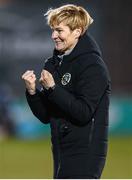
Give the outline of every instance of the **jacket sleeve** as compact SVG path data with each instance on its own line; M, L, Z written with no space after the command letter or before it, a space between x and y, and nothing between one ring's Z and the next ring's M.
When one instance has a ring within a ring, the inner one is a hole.
M49 99L57 105L66 113L70 116L69 120L73 123L77 125L84 125L90 121L98 105L100 100L104 93L108 85L108 79L107 74L105 69L102 65L98 64L93 64L95 65L88 66L80 73L79 78L75 81L77 81L75 87L75 92L76 93L72 94L62 87L56 85L56 87L52 93L50 94Z
M49 118L48 111L46 103L47 101L45 96L44 98L44 95L38 90L36 90L36 94L34 95L30 95L26 89L26 98L30 108L32 112L35 116L36 117L43 123L45 124L49 123Z

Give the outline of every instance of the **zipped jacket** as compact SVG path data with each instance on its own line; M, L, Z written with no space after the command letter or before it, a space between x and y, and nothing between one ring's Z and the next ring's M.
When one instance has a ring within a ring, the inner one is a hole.
M33 113L39 120L45 124L50 123L51 131L51 137L54 165L54 178L100 178L104 167L107 153L108 133L108 117L109 107L110 85L110 79L108 71L101 54L99 47L93 38L85 33L79 40L77 44L70 54L62 57L63 59L58 58L58 54L57 50L53 50L53 56L45 61L44 69L45 69L51 73L55 81L56 86L55 86L54 90L47 90L43 88L41 91L37 89L35 95L29 95L27 91L26 92L27 101Z

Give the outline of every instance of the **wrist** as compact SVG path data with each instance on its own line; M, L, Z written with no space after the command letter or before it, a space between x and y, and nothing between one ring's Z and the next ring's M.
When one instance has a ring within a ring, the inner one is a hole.
M36 94L36 90L28 90L27 88L28 93L31 95L35 95Z
M51 90L54 90L56 86L56 84L55 84L49 88L53 89Z
M56 86L56 84L52 85L54 86L49 87L47 91L49 92L47 93L52 93L54 90Z

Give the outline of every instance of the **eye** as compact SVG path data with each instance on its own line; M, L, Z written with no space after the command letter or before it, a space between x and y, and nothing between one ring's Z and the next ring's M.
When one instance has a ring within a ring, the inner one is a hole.
M64 31L60 29L59 29L57 30L59 34L60 33Z

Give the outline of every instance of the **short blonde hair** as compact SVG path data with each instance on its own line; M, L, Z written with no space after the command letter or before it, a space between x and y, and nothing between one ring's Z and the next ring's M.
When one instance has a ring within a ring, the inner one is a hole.
M72 4L68 4L63 6L62 6L58 8L52 9L52 8L48 10L45 14L46 17L47 15L47 22L50 27L55 27L53 26L58 25L62 22L64 22L72 31L76 29L77 28L81 28L82 30L82 34L85 33L85 32L91 24L92 24L93 20L89 14L83 7L74 5Z

